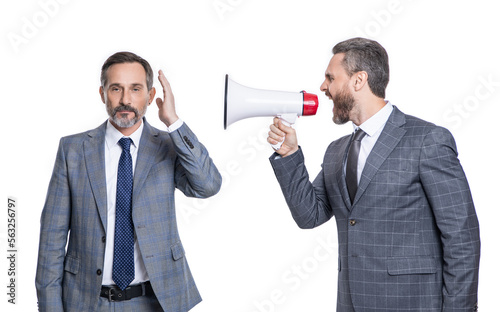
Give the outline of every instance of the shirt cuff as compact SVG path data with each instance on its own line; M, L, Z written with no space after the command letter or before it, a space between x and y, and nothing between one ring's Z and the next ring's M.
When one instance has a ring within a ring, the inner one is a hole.
M179 118L179 119L169 126L166 131L169 133L170 133L176 130L182 126L183 125L183 121Z

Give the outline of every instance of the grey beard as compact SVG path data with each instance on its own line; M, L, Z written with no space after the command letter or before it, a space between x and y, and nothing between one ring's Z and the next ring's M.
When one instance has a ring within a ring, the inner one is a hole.
M144 110L140 112L136 109L130 106L120 106L112 110L108 109L108 114L111 118L111 119L118 127L123 128L129 128L133 126L138 122L140 118L139 116L144 116L147 110L147 106L145 106ZM135 116L135 117L131 119L125 118L120 117L120 112L125 110L134 112Z
M136 124L138 120L137 116L130 120L118 117L116 115L112 117L112 120L118 127L123 128L129 128Z
M336 95L332 100L337 110L337 114L334 114L333 118L333 122L338 125L344 124L348 122L350 117L349 114L352 109L353 109L355 100L353 96L344 88L339 92Z

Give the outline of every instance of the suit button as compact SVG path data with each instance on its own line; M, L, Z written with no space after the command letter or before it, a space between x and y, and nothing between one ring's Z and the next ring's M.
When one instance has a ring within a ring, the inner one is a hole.
M355 226L356 224L356 220L352 219L349 221L349 223L351 226Z
M99 277L102 273L102 270L100 269L99 268L96 272L96 273Z
M194 147L194 146L187 136L184 136L183 138L184 140L191 149L195 148Z
M102 236L102 242L105 243L106 241L106 237L104 236Z

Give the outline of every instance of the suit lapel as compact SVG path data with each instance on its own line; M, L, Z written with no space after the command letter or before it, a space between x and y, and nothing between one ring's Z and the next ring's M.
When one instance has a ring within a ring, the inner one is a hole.
M148 175L151 168L157 161L155 159L159 149L161 145L161 141L159 137L159 132L148 124L145 118L143 120L144 124L144 128L141 137L134 174L133 193L133 207L140 191L141 191L143 185L145 180Z
M335 159L342 159L342 161L338 161L334 163L334 168L335 176L337 177L337 181L342 197L346 206L350 211L351 207L351 204L348 192L345 178L344 167L345 160L347 156L347 149L349 145L352 135L351 136L347 136L343 138L343 140L340 145L340 148L334 152L339 153L332 158Z
M105 171L105 159L104 155L105 143L104 145L105 137L106 122L97 128L88 132L88 139L84 141L83 147L84 149L85 164L91 187L96 202L103 227L105 230L107 227L107 193Z
M383 130L368 157L362 173L360 181L353 205L357 202L367 188L377 171L397 145L406 132L406 130L400 127L406 123L405 116L395 105L394 108Z

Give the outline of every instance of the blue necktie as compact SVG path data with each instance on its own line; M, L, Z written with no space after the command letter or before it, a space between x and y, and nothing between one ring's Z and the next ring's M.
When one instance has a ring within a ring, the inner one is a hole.
M114 252L112 278L118 287L123 290L134 280L135 273L134 264L134 229L132 219L132 192L133 182L132 159L130 152L131 139L123 137L118 143L122 146L122 152L119 161L117 178L116 206Z

